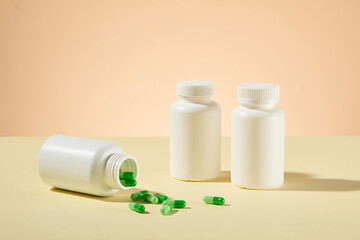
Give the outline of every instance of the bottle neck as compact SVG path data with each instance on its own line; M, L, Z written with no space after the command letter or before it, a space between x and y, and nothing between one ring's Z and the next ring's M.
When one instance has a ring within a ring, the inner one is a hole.
M134 157L128 154L124 153L114 153L114 154L110 156L106 163L105 170L105 182L110 188L117 189L124 189L126 190L132 188L130 187L126 187L121 184L120 179L120 170L124 172L133 172L135 175L135 179L137 179L138 174L139 170L137 161Z
M270 103L272 104L242 104L243 107L251 109L257 109L261 110L274 109L275 107L275 103Z
M180 101L184 102L195 103L201 104L210 103L212 101L211 98L213 96L209 95L211 96L180 96L179 94Z

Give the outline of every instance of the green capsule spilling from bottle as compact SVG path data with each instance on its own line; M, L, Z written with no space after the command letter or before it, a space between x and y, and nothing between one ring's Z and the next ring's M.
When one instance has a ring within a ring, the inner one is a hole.
M145 210L145 206L137 203L132 202L130 203L129 204L129 208L133 211L140 213L143 213Z
M160 213L163 215L169 215L172 211L174 207L172 205L168 204L169 205L165 205L160 209Z
M149 193L149 191L147 190L143 190L145 191L142 191L131 194L130 198L132 199L130 200L137 201L141 199L143 199L143 194Z
M169 199L168 198L167 196L156 193L156 194L153 195L158 198L159 202L162 202Z
M131 180L135 179L135 173L133 172L124 172L120 171L119 176L119 178L124 180L126 179Z
M168 205L170 205L174 207L175 208L185 208L186 206L186 202L183 200L166 200L163 202L163 206Z
M213 196L205 196L204 195L203 200L206 204L223 205L225 203L225 199L221 197Z
M143 199L148 202L155 204L159 202L157 201L159 201L157 197L154 196L149 194L150 193L147 193L143 194Z
M137 181L133 179L132 180L128 179L120 179L121 184L126 187L135 187L137 185Z

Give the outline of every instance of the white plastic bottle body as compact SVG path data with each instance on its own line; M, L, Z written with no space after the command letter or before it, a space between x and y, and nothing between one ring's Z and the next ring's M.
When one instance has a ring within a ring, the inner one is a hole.
M220 173L220 150L221 126L220 108L218 104L211 100L211 96L204 96L202 97L194 97L190 98L182 97L171 106L170 113L170 173L172 177L180 180L199 181L217 178Z
M130 171L134 172L137 180L138 174L138 163L132 156L127 154L117 145L113 143L104 141L76 137L61 135L55 135L48 138L43 145L39 153L38 160L39 173L42 179L47 185L63 189L101 196L108 196L116 192L120 189L126 190L130 188L122 185L119 180L119 171Z
M284 112L272 104L261 106L252 106L248 107L245 105L237 107L232 113L231 124L231 180L234 185L245 188L254 189L265 189L277 187L283 184L284 180Z

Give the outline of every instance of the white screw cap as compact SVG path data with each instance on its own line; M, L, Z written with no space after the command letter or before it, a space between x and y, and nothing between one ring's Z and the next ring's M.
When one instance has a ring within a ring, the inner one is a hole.
M197 96L208 96L212 95L214 90L213 83L208 81L185 81L177 83L177 90L176 88L177 95L184 96L190 96L188 97Z
M249 84L244 84L238 85L238 102L244 104L274 104L278 102L279 102L279 86L275 84L265 83L247 83Z

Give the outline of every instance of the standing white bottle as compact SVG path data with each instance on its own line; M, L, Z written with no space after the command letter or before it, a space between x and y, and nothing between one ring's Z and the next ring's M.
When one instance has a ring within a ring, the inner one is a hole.
M218 104L211 99L213 92L213 83L206 81L186 81L177 83L177 93L180 99L176 102L172 104L170 111L170 173L172 177L180 180L199 181L213 179L219 176L220 172L220 139L221 135L220 122L220 108Z
M274 84L260 83L252 83L248 84L243 84L238 86L238 100L242 105L234 109L232 113L231 124L231 180L233 184L239 187L253 189L264 189L277 187L283 184L284 178L284 115L283 111L275 106L275 103L279 102L279 86Z
M124 172L129 171L134 173L136 181L139 173L138 163L134 157L124 152L119 146L114 143L91 139L60 135L55 135L48 138L42 146L39 153L38 160L39 173L43 181L48 185L58 188L101 196L108 196L116 192L120 189L127 190L131 188L122 185L119 178L120 170Z

